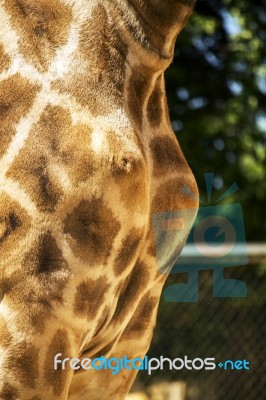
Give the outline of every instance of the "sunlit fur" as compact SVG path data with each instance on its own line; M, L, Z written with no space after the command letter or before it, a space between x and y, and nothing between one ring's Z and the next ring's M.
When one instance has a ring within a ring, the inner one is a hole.
M171 128L165 93L164 72L172 60L175 38L185 24L192 10L193 1L177 0L98 0L0 0L0 269L2 301L0 305L0 399L53 399L90 400L123 399L131 386L137 372L126 370L114 377L110 371L91 371L75 374L70 369L54 371L53 358L59 352L66 357L143 357L148 350L155 324L158 302L166 276L158 268L152 220L153 213L193 209L183 229L170 238L165 234L161 242L160 261L168 268L182 248L196 213L198 202L184 194L184 187L189 187L197 199L197 187Z

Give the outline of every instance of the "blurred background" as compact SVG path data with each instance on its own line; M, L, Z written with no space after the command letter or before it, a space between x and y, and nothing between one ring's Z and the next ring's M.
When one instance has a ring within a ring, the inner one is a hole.
M266 0L198 0L195 10L187 26L177 40L174 61L166 75L166 82L170 112L173 128L197 181L202 199L206 200L204 173L215 172L212 204L235 182L240 189L225 201L231 203L242 203L247 243L260 243L249 257L249 265L227 268L224 275L245 282L248 288L247 298L212 298L213 282L212 271L199 272L199 303L166 303L162 295L158 316L158 321L151 347L148 353L149 357L158 357L162 355L173 359L177 357L203 358L214 357L218 360L231 360L245 359L250 362L251 371L224 370L217 368L213 371L189 371L185 369L178 371L156 371L150 376L145 372L140 372L129 399L176 400L261 400L265 398L266 387L266 235L266 45ZM186 282L186 274L169 275L166 287L173 283Z

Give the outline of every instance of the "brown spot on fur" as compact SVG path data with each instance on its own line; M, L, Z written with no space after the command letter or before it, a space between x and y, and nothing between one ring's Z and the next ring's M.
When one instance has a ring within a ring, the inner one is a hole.
M8 216L2 217L0 215L0 243L4 241L12 232L13 231L17 229L21 226L21 222L18 216L13 212L12 212L7 215Z
M58 47L63 46L66 42L69 28L72 17L72 13L70 8L61 2L56 0L38 0L38 2L33 2L30 0L16 0L11 2L5 2L5 6L11 17L11 22L18 33L20 50L28 62L33 63L40 71L44 71L48 68L49 64L54 56Z
M88 319L94 319L100 306L104 302L106 293L110 286L107 281L105 277L101 277L95 280L88 279L80 284L77 288L76 292L74 308L74 313L82 317L87 316Z
M46 147L51 148L54 156L59 156L64 159L67 157L64 154L65 149L63 148L64 140L69 141L69 137L68 133L70 128L71 130L72 122L71 115L69 111L61 107L57 106L47 105L42 114L40 119L34 128L34 135L31 131L32 141L36 135L38 138L34 144L37 145L37 141L41 141L43 137L43 144Z
M124 88L125 70L125 61L127 53L127 46L125 45L113 20L107 16L105 9L102 5L97 5L93 10L91 18L85 22L80 31L79 47L77 51L74 55L74 59L77 60L77 67L73 74L66 80L58 80L51 86L60 91L69 93L74 96L81 105L89 109L91 113L95 116L106 114L114 107L121 107L123 99L122 94Z
M60 272L65 273L68 275L69 271L69 267L65 259L64 259L61 251L58 247L56 241L53 237L50 232L41 235L35 243L33 248L31 248L25 259L25 269L36 276L41 279L42 275L45 276L46 281L48 281L50 276L54 275L53 279L55 280L59 276Z
M148 292L140 302L137 309L129 323L126 328L123 334L125 337L138 339L142 333L150 329L153 329L154 325L154 314L157 309L159 298L155 297L150 297L150 295Z
M7 383L5 383L1 392L0 393L0 399L3 400L17 400L18 398L18 391L14 387Z
M45 378L48 383L52 386L53 390L54 396L60 396L64 390L69 372L70 371L70 367L68 363L66 365L66 369L64 370L59 367L56 371L54 368L54 358L57 353L62 353L62 358L71 358L72 356L70 352L70 346L69 342L68 335L65 329L59 329L55 334L49 346L46 357L45 366Z
M90 150L92 129L88 125L82 124L73 125L70 112L60 107L55 107L48 105L44 111L36 129L34 131L34 136L38 135L38 141L39 143L43 141L43 147L48 148L50 159L58 164L67 167L67 171L72 181L75 183L86 180L94 172L95 168L92 151Z
M115 276L116 275L120 275L124 270L128 268L133 261L134 257L136 254L137 249L142 236L142 232L135 229L132 229L129 234L123 241L121 247L121 249L118 255L115 260L114 269Z
M178 210L191 209L198 209L198 200L191 197L186 194L186 187L197 197L198 192L196 184L192 174L188 168L187 174L178 173L176 178L169 179L165 181L163 185L159 187L157 191L155 196L152 201L152 213L161 212L169 212Z
M7 366L9 370L13 372L20 384L21 384L28 388L32 389L36 389L36 384L39 374L38 358L39 350L34 346L29 344L25 341L20 343L12 346L9 350L7 354Z
M0 46L0 73L1 73L7 69L10 65L10 59L8 55L6 54L5 54L3 45L1 43ZM0 110L0 114L1 116L1 112Z
M38 187L39 194L38 197L39 209L53 211L60 197L58 192L55 188L49 176L49 172L47 170L47 162L44 157L40 157L38 161L34 167L31 171L32 175L36 176L38 180L38 184L33 186Z
M152 256L152 257L156 257L156 247L155 240L154 229L152 224L152 220L150 219L149 225L150 227L148 232L146 241L148 244L148 248L147 250L148 254Z
M144 111L144 104L147 97L148 93L151 83L152 72L146 67L142 66L136 68L132 70L132 72L129 83L127 96L128 100L128 107L131 115L137 127L141 129Z
M112 210L107 207L102 199L92 199L88 201L83 200L79 204L66 218L65 223L64 232L71 235L72 239L73 239L71 244L77 256L78 256L90 266L98 266L106 261L111 251L114 239L120 228L120 224L113 215Z
M198 209L198 193L196 184L192 173L188 167L183 166L179 173L176 174L176 178L165 180L163 184L158 188L152 200L152 213L158 213L163 212L167 213L179 211L183 212L180 214L174 214L176 218L180 218L180 223L184 224L184 229L168 231L163 229L163 226L157 231L158 235L156 247L157 259L160 265L160 274L166 274L172 267L183 246ZM151 246L148 252L153 252L154 248L151 241L152 248ZM187 195L188 190L194 195ZM164 265L159 261L164 259ZM155 243L155 237L152 242Z
M30 221L29 217L25 211L19 204L12 200L5 194L1 192L0 201L0 260L4 261L7 257L9 252L14 251L20 240L24 238L30 226Z
M163 174L172 173L176 171L177 173L184 167L186 163L183 155L181 151L175 138L171 138L167 136L162 137L157 137L151 141L150 146L152 154L153 164L153 172L155 176L162 176Z
M34 101L39 86L30 84L26 79L16 74L0 83L0 118L1 122L0 127L0 140L1 144L0 149L0 157L5 153L15 131L16 126L20 119L26 115L30 109Z
M45 322L51 315L54 306L57 306L62 302L64 289L68 282L70 275L70 270L68 266L50 233L47 233L40 236L25 255L21 268L8 277L4 276L2 285L6 300L10 308L16 310L21 310L16 323L23 329L27 328L29 332L43 332ZM23 314L23 319L19 316Z
M162 89L162 79L161 77L157 79L154 89L149 99L147 107L147 112L149 121L152 127L156 127L161 124L163 113L163 103L164 105L163 99L164 95L165 95Z
M138 300L145 289L149 281L149 274L147 266L143 262L138 262L133 269L132 272L126 280L122 282L117 295L119 296L115 312L113 318L113 322L118 322L122 320L131 310L132 313Z
M188 210L180 216L180 224L185 222L181 220L184 216L187 225L176 234L174 230L172 232L160 231L160 245L155 249L155 239L153 230L149 235L150 244L148 250L151 255L155 256L155 253L168 255L164 266L160 265L160 273L166 273L165 268L170 269L184 245L179 242L184 240L189 232L189 223L192 223L197 211L198 205L198 189L193 175L177 143L169 137L155 139L151 142L151 146L153 162L153 172L155 176L166 175L164 181L153 195L152 201L151 212L156 213L163 212L168 213L180 210ZM176 242L176 247L173 246ZM167 250L167 245L170 248Z
M62 153L62 159L63 163L67 166L67 171L71 180L75 183L85 181L89 179L97 169L97 164L95 161L95 155L89 147L91 143L91 137L92 129L84 124L78 124L69 129L69 134L67 138L65 134L59 141L60 151L58 154Z
M34 143L30 143L30 139L28 139L27 143L17 157L8 172L7 175L20 182L36 203L39 209L43 211L53 212L55 207L59 200L61 195L61 191L53 181L50 175L48 166L49 166L47 158L42 155L40 155L34 146ZM34 148L29 149L30 145Z
M55 240L49 233L42 235L39 239L39 248L35 266L37 274L49 273L53 273L59 270L68 270L68 266L67 263L63 257L61 251L58 247Z
M78 124L73 126L71 116L69 111L59 107L54 107L49 105L45 109L39 121L34 125L24 146L8 173L10 176L14 176L18 180L23 181L23 186L27 188L32 197L37 203L40 209L46 211L52 211L60 198L62 192L57 185L53 176L53 166L58 165L65 169L71 181L77 186L78 182L87 180L93 173L97 167L95 161L95 157L90 149L92 128L84 124Z
M59 107L47 106L39 122L33 127L27 140L22 150L9 170L8 175L23 183L23 185L32 197L42 211L53 211L60 197L62 192L56 184L51 171L52 165L57 164L66 167L70 177L75 184L80 181L86 180L92 174L96 167L92 153L89 149L91 137L91 130L87 125L79 124L71 127L72 122L69 112Z

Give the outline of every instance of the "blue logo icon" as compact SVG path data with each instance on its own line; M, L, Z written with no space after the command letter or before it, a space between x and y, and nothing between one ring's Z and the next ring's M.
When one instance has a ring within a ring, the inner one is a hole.
M208 203L199 208L197 217L191 229L185 246L176 262L172 261L173 267L170 274L187 273L188 278L186 284L175 284L166 288L164 292L164 297L167 302L198 302L198 287L199 283L198 279L199 271L206 270L213 270L213 296L222 298L229 297L247 297L247 288L244 282L234 279L224 279L224 269L230 267L248 265L248 259L247 249L243 216L241 204L237 203L227 204L216 204L218 203L239 189L235 183L217 200L215 205L210 205L214 174L205 174L205 178L208 198ZM163 257L160 257L160 253L166 234L171 235L175 243L179 233L172 230L166 233L161 231L164 230L166 220L169 227L172 221L184 221L184 226L193 210L179 210L169 213L158 213L153 215L153 223L155 235L158 266L161 273L165 273L164 262ZM186 195L190 195L189 191L185 189Z

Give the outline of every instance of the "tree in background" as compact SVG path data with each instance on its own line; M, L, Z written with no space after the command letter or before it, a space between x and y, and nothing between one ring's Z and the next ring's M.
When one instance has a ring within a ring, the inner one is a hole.
M205 192L204 172L213 172L217 175L214 184L218 196L235 181L241 190L228 200L242 203L248 241L266 241L265 195L266 191L266 24L266 0L222 0L198 0L195 10L188 25L178 39L174 61L167 73L166 82L171 117L174 130L187 159L196 177L202 196Z

